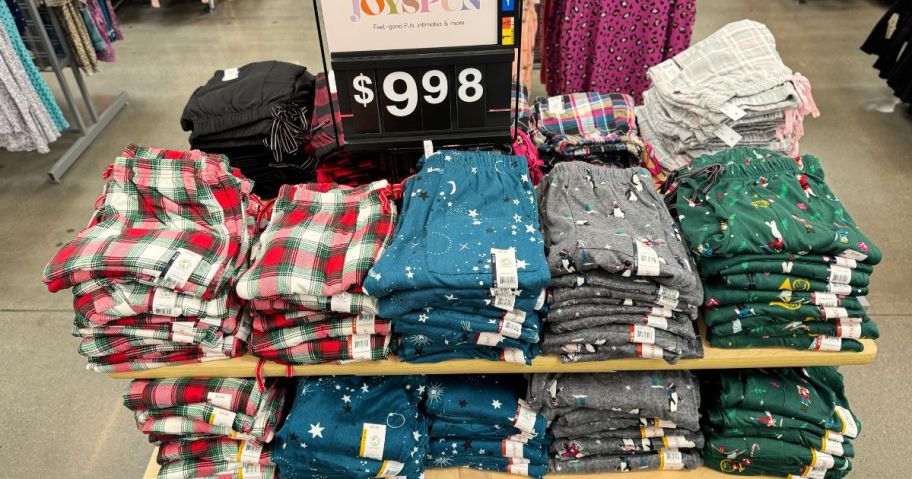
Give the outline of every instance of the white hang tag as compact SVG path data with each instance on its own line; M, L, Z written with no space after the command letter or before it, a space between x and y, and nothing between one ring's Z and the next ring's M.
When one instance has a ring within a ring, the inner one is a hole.
M683 436L666 436L662 438L663 443L666 448L694 448L696 447L694 442L688 440Z
M330 306L332 312L350 312L352 303L352 295L346 292L342 292L332 296L331 295Z
M526 360L523 351L519 349L515 348L503 348L500 354L501 360L504 362L516 364L525 364Z
M634 303L632 299L630 298L625 298L623 301L623 306L632 306Z
M856 438L858 433L858 428L853 415L850 411L840 406L835 406L835 413L839 416L843 423L843 428L839 433L850 438Z
M387 426L382 424L364 423L362 428L362 432L359 453L359 457L364 457L377 460L383 460L383 455L385 447L385 443Z
M840 338L854 339L856 340L861 338L862 328L862 318L841 318L836 320L837 331L836 335Z
M660 264L657 252L651 247L642 243L636 243L637 251L636 275L641 276L658 276L660 273Z
M502 440L502 457L515 458L524 458L524 444L520 442L516 441L508 440Z
M208 392L207 395L207 402L212 405L218 408L226 409L230 410L233 406L233 397L231 393Z
M337 94L337 85L334 70L329 70L327 74L327 83L329 90L330 94Z
M216 407L213 407L213 410L209 418L208 423L216 426L233 427L237 413Z
M660 316L670 318L673 316L673 310L669 308L661 307L663 308L650 307L647 314L651 316Z
M845 267L851 269L857 269L857 260L840 256L834 256L836 266Z
M239 462L250 464L259 464L262 454L263 444L256 441L242 441L239 450Z
M840 442L835 441L827 440L824 446L824 452L832 455L841 457L844 456L844 445Z
M742 136L729 126L723 124L719 126L715 132L715 135L724 142L727 146L732 147L736 146L741 140Z
M368 360L373 359L371 349L371 335L353 335L351 338L351 355L352 359L366 359Z
M839 307L839 301L838 297L834 294L830 293L825 293L816 292L812 293L813 303L820 306L829 307Z
M726 102L719 107L719 110L727 116L732 120L736 121L741 119L746 115L746 111L738 106L731 102Z
M742 330L742 325L741 320L737 319L733 321L732 322L732 333L735 334L739 334Z
M637 357L645 359L664 359L663 349L653 344L637 344Z
M655 418L653 419L655 427L660 427L666 429L677 429L677 425L673 422L668 420L663 420L659 418Z
M822 467L826 469L830 469L834 467L835 463L834 457L827 453L819 451L815 451L814 456L814 462L811 467Z
M516 260L515 249L508 249L506 250L491 248L492 263L494 264L495 284L495 288L504 288L515 289L519 288L517 262Z
M152 311L154 315L173 317L178 317L182 312L180 309L176 308L177 297L177 293L173 290L162 288L155 288L153 295L152 307Z
M654 328L637 324L629 325L629 334L628 339L630 343L654 344L656 332Z
M243 468L239 477L242 479L263 479L263 470L261 466L257 464L244 464Z
M499 334L495 333L487 332L482 332L477 334L475 344L486 346L496 346L503 341L503 336Z
M548 99L548 110L550 113L559 114L564 113L565 109L564 110L563 97L561 96L553 96Z
M433 141L428 139L423 141L424 156L427 158L433 155L434 153Z
M375 334L376 326L376 319L375 315L365 313L361 313L355 318L354 331L354 335L368 335Z
M858 261L865 261L869 255L853 250L847 249L841 252L838 256Z
M681 470L684 468L683 455L678 449L663 449L660 453L660 470Z
M673 309L679 305L678 299L681 293L677 290L661 286L660 285L658 290L656 304Z
M812 467L807 473L806 479L825 479L828 469L821 467Z
M516 339L520 337L522 332L522 325L511 321L502 321L501 334L506 337Z
M160 286L164 288L171 289L180 288L184 286L202 260L201 255L183 248L178 248L176 255L165 273L160 281Z
M236 79L239 77L239 68L235 67L233 68L228 68L223 71L223 76L222 81L228 81Z
M645 427L640 427L641 435L642 438L656 438L664 436L664 431L662 428L653 426L647 426Z
M494 297L494 301L493 305L497 308L506 311L511 311L515 308L516 298L513 294L505 296L499 295Z
M845 318L849 317L847 309L843 307L822 307L824 319Z
M845 284L847 285L851 283L852 270L848 268L836 265L832 265L828 268L830 269L829 276L829 283Z
M623 442L623 446L624 450L629 451L635 451L637 448L636 444L633 440L628 438L626 438L622 439Z
M396 461L387 460L383 461L380 472L378 473L376 477L391 477L389 478L397 477L404 467L404 464Z
M516 415L513 421L514 426L521 431L530 433L534 432L534 428L537 420L537 413L525 404L518 404Z
M508 312L503 316L504 321L509 321L521 324L524 324L526 317L526 312L518 309L513 310Z
M841 347L842 339L838 337L826 336L818 336L812 344L811 348L814 350L823 351L827 351L831 352L840 351Z
M827 292L837 295L852 295L852 288L849 284L844 284L828 283L827 288Z
M520 433L512 435L507 437L507 440L510 440L526 444L536 436L532 434L524 432L520 432Z
M646 324L647 326L663 330L668 330L668 322L667 318L660 316L650 316L645 316Z

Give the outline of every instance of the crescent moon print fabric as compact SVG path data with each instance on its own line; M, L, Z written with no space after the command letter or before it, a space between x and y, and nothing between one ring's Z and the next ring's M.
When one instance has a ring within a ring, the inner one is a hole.
M769 150L740 147L695 159L693 164L672 174L663 189L680 222L681 232L702 273L704 285L704 316L711 346L730 348L761 347L785 347L823 351L863 351L862 338L878 339L880 331L868 314L866 297L873 267L882 260L882 252L859 228L834 192L828 187L820 160L810 155L793 157Z
M362 289L378 299L380 315L392 321L394 331L403 335L399 345L399 359L411 362L434 362L457 358L481 358L528 364L539 352L541 322L538 316L544 305L544 291L551 279L545 260L536 195L525 158L484 152L460 152L443 150L423 158L419 163L419 172L404 184L402 212L392 242L367 275Z

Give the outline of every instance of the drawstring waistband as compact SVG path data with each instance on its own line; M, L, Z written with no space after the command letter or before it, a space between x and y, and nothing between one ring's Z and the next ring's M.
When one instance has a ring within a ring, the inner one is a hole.
M293 104L278 103L272 106L272 112L274 119L269 135L264 141L265 145L272 151L276 163L282 163L286 154L293 154L297 152L304 142L305 137L308 133L307 109Z
M694 178L706 174L707 176L701 188L694 191L691 201L696 203L700 197L705 196L719 180L726 168L721 164L718 163L695 169L683 174L678 169L672 172L661 186L659 192L664 195L664 202L671 212L676 212L677 189L679 181L686 178Z

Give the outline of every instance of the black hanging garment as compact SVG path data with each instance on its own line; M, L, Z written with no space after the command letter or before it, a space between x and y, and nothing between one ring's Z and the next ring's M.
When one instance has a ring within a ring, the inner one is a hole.
M887 84L893 89L895 95L902 101L906 103L912 103L912 49L910 43L912 39L912 0L899 0L892 5L877 24L860 49L864 52L878 56L873 66L879 71L879 76L887 80ZM895 18L895 28L891 28L891 23Z

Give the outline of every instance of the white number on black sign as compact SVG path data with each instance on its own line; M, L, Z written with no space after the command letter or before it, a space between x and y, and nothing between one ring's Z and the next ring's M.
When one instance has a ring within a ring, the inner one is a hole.
M421 86L422 92L419 92L416 78L409 73L401 71L392 72L383 79L382 92L390 104L386 105L387 112L398 117L405 117L414 113L418 106L419 96L423 92L423 98L428 104L437 105L443 103L450 94L450 87L448 77L443 71L434 69L425 72L421 79ZM483 73L477 68L466 68L458 73L458 87L457 92L459 101L466 103L473 103L479 101L484 94ZM370 78L362 73L355 77L352 83L354 101L365 107L374 101L374 93Z

